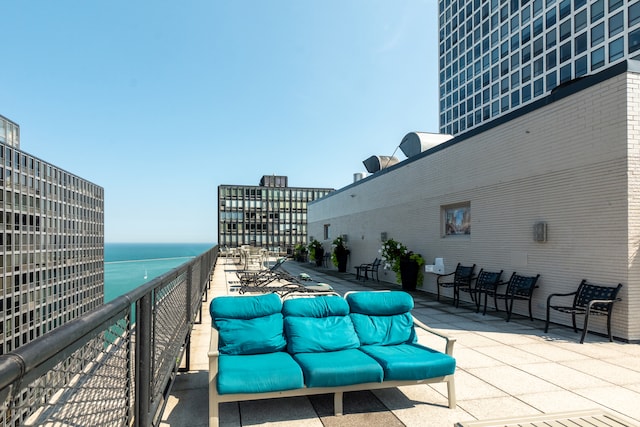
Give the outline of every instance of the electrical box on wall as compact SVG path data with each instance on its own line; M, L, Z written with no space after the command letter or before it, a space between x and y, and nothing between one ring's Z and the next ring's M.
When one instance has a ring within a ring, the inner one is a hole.
M533 237L534 241L539 242L546 242L547 240L547 223L545 222L539 222L534 224L533 231Z

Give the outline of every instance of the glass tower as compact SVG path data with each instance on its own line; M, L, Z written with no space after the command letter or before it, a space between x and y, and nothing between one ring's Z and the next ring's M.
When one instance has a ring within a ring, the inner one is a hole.
M634 0L439 0L439 66L440 132L455 135L479 126L546 95L559 85L587 75L596 73L613 64L635 57L640 49L640 1Z

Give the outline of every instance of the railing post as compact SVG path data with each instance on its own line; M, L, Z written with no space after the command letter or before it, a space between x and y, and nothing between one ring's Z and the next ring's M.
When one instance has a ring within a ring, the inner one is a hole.
M136 340L135 338L136 358L135 393L136 397L135 408L135 413L136 425L139 427L147 427L152 425L150 410L152 371L152 333L153 289L140 299L136 305Z

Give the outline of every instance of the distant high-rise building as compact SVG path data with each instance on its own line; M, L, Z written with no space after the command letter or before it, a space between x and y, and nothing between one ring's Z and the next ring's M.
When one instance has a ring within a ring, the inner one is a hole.
M247 245L291 252L296 244L306 244L307 224L307 204L326 195L334 190L330 188L310 188L288 187L288 180L286 176L264 176L260 181L260 186L230 185L218 185L218 244L222 246L235 247Z
M439 71L440 129L442 133L456 135L488 122L547 95L555 88L564 83L602 70L626 59L634 59L640 52L640 1L630 0L439 0Z
M6 353L103 304L104 284L104 193L103 188L21 151L19 126L0 115L0 354Z

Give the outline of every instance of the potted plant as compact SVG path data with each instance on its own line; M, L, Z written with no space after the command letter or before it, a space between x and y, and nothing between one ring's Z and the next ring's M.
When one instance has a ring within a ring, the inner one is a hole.
M350 252L346 245L344 238L340 236L335 239L332 243L334 248L332 252L332 263L337 267L339 272L346 272L346 268L347 264L348 256Z
M300 243L295 246L294 251L294 259L299 262L305 262L307 257L308 252L307 247L303 244Z
M396 273L396 281L401 283L404 290L415 290L417 286L421 287L424 279L424 275L422 271L422 267L425 263L424 259L421 255L408 250L405 245L392 239L390 239L384 242L380 250L381 256L384 262L384 268L392 270Z
M310 259L315 261L317 267L322 266L322 259L324 255L324 249L321 243L318 240L314 239L308 245Z

